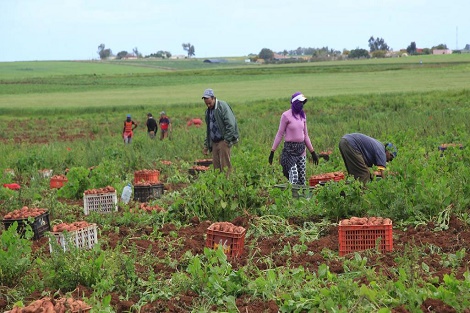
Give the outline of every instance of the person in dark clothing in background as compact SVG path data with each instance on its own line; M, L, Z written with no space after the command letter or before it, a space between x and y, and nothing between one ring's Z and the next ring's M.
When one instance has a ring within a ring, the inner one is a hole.
M154 139L158 130L157 121L154 119L152 114L148 112L147 116L146 127L147 125L147 130L149 138Z

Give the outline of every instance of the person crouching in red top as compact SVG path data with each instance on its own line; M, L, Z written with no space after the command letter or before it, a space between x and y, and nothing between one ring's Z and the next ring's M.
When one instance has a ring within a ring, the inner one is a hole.
M161 111L160 114L159 124L161 132L160 135L160 140L162 140L165 138L169 137L169 135L171 131L171 122L169 118L166 114L165 111Z
M123 132L122 134L124 141L125 144L130 144L132 140L133 134L133 129L134 131L137 127L138 126L137 123L132 120L130 114L128 114L126 119L124 122Z

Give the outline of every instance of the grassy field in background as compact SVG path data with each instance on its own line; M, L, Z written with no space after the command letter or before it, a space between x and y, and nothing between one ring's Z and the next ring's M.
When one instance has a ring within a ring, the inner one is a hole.
M201 60L142 60L95 62L20 62L0 63L0 109L4 114L21 115L25 109L82 110L89 108L109 108L120 109L153 105L163 106L172 105L191 105L200 103L200 96L205 88L212 87L219 98L234 104L243 104L270 99L288 99L290 94L299 90L311 98L339 95L382 94L401 92L425 92L441 90L467 89L470 76L470 55L443 55L387 59L380 59L349 61L315 62L298 64L278 65L265 65L245 64L243 59L235 59L225 64L206 64Z

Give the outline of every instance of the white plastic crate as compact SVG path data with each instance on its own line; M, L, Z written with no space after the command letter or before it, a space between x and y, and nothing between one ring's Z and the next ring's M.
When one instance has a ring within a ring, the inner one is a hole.
M90 249L98 242L97 233L97 224L91 224L88 226L74 231L68 232L51 232L56 241L63 250L66 251L69 244L73 244L80 249ZM50 252L53 253L53 245L51 242L51 236L49 239L49 244Z
M117 195L115 191L111 193L101 194L84 194L84 214L89 215L91 211L102 213L109 213L118 210L117 201Z

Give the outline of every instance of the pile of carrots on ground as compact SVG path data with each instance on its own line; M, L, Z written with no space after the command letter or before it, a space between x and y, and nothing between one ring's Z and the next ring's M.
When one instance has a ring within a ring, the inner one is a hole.
M30 217L36 217L46 212L47 212L47 210L42 208L29 208L26 206L24 206L20 209L18 209L11 212L7 213L4 217L5 220L12 219L26 219Z
M211 224L208 228L209 230L227 232L227 233L242 234L245 230L245 228L241 226L236 226L233 224L229 222L218 222Z
M35 301L23 308L17 307L14 308L10 311L4 313L55 313L78 312L88 312L91 308L89 305L82 301L71 298L65 298L55 299L47 297Z
M60 232L67 231L69 232L77 230L90 226L90 225L88 222L84 221L77 221L79 222L67 223L60 223L56 225L54 225L52 229L53 232Z
M115 188L111 186L108 186L103 188L93 189L86 190L85 189L84 194L88 195L89 194L104 194L111 193L115 192Z
M357 217L352 217L349 219L345 219L341 220L339 225L346 225L344 226L351 225L390 225L392 224L392 220L388 218L378 217L368 217L370 218L364 217L361 218Z
M154 205L150 205L149 203L143 202L145 203L140 203L139 208L139 209L143 210L147 212L155 211L160 212L164 212L165 210L156 204ZM130 209L130 212L132 212L132 209Z

